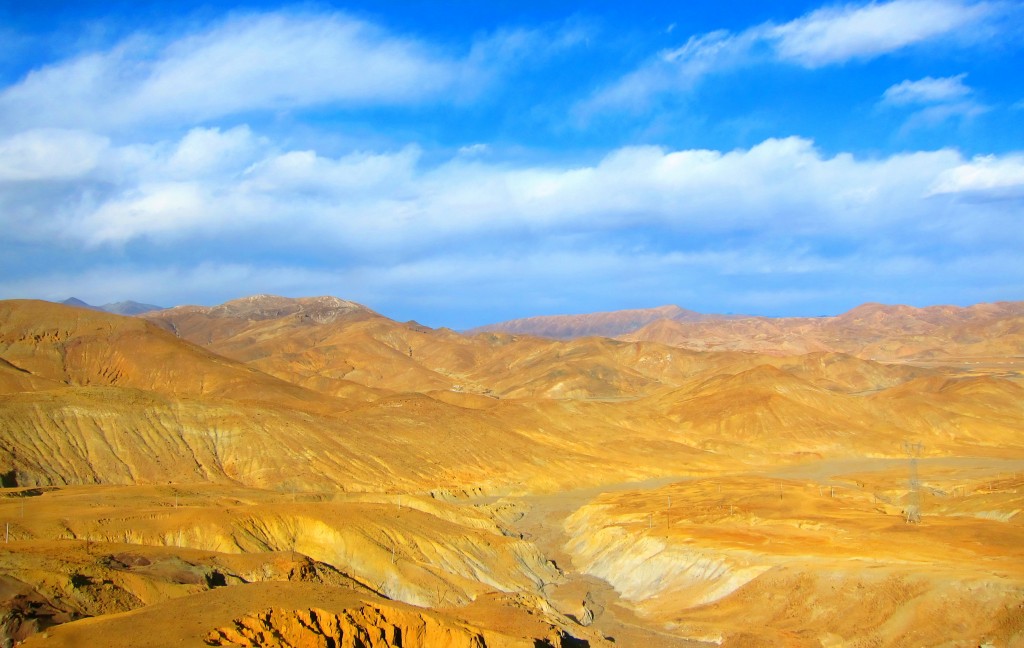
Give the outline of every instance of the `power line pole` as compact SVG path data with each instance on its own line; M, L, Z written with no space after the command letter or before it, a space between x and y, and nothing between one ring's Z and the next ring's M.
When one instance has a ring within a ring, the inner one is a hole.
M920 481L918 475L918 461L923 445L919 442L912 442L904 441L904 449L908 456L909 460L909 479L908 483L909 489L907 500L906 513L906 522L916 524L921 523L921 512Z

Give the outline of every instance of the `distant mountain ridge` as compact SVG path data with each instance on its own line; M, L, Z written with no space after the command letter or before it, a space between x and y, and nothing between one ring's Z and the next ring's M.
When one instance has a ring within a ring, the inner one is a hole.
M658 307L643 309L631 309L584 314L537 316L511 320L470 329L467 333L497 332L532 335L557 339L568 339L591 336L616 337L630 333L659 320L665 320L681 322L700 322L715 321L736 318L731 315L703 314L674 305L666 305Z
M866 359L889 361L913 358L921 360L937 357L1019 356L1024 352L1024 301L985 303L964 307L941 305L918 308L909 306L865 303L837 316L827 317L748 317L719 321L689 322L660 319L628 333L616 337L621 340L654 342L697 351L735 351L774 354L799 354L813 352L840 352Z
M839 315L818 317L773 317L700 314L675 306L573 315L531 317L493 324L470 330L468 334L494 332L567 340L591 336L607 337L628 342L654 342L693 351L725 351L783 355L822 352L847 353L861 358L884 361L916 360L927 361L941 357L986 357L1024 354L1024 301L975 304L965 307L945 305L922 307L865 303Z
M94 306L74 297L71 297L58 303L69 306L122 315L134 315L154 311L165 310L165 307L137 302L129 300L105 304L101 306Z

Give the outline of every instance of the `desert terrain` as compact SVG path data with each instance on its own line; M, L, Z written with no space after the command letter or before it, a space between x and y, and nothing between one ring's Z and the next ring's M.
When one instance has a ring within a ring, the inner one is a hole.
M212 307L184 306L130 316L32 300L0 301L0 640L8 646L566 646L1024 646L1024 302L919 308L869 304L832 318L707 317L675 307L505 323L465 333L401 322L339 297L292 298L258 295Z

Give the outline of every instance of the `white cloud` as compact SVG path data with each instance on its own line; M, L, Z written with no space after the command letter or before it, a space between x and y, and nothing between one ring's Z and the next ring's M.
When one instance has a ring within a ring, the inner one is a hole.
M989 111L989 107L973 101L960 101L949 103L941 103L925 107L914 113L908 118L903 128L906 131L921 127L933 127L952 119L962 119L969 120L984 114Z
M988 195L994 197L1005 197L1009 196L1024 197L1024 155L1017 154L1001 157L991 155L974 157L971 161L943 171L936 179L929 191L929 195L954 194Z
M967 29L993 14L994 8L987 3L972 4L955 0L893 0L888 2L820 9L788 23L766 30L766 38L774 42L777 56L782 59L791 60L808 67L814 67L879 56L921 42L953 34L956 30Z
M963 82L966 73L954 76L937 78L927 77L915 81L907 80L889 87L883 94L879 105L892 108L914 108L901 129L905 132L915 129L935 127L951 119L973 119L989 111L989 107L982 104L972 98L973 90Z
M412 180L421 152L417 146L408 146L397 152L389 153L356 152L334 159L323 157L311 150L285 152L269 156L245 170L239 190L278 194L297 193L310 197L321 196L329 202L349 200L370 194L375 196L401 194L405 186Z
M760 36L755 29L735 36L724 29L706 34L691 36L683 46L663 51L617 81L601 89L578 107L577 113L585 119L595 112L610 108L637 111L647 109L655 97L666 92L677 92L689 90L702 78L711 73L739 67L751 59L751 54Z
M472 157L483 155L490 151L490 147L484 143L474 143L474 144L463 146L458 149L458 153L463 156Z
M170 105L199 117L223 115L254 108L282 108L334 102L405 102L438 93L454 83L455 63L430 51L422 43L390 35L367 23L341 16L314 16L269 14L231 21L205 33L192 35L171 44L140 86L135 100L146 108Z
M466 59L458 60L417 40L391 34L373 25L344 15L282 12L230 18L207 29L164 44L154 37L137 35L106 51L90 53L32 71L22 81L0 92L0 121L6 129L26 129L34 126L112 128L155 122L195 122L248 111L291 109L323 105L401 104L437 99L466 82L480 83L486 75Z
M769 139L749 149L669 151L658 147L624 147L591 165L512 166L458 154L442 164L426 165L416 146L388 152L357 152L331 158L310 150L278 151L245 128L229 131L193 130L178 141L141 148L105 146L75 198L41 198L34 220L22 227L34 228L40 240L57 236L91 246L118 245L141 239L157 243L244 233L278 243L301 240L314 247L335 246L361 250L422 249L461 237L556 234L560 232L605 233L628 228L647 227L700 236L716 233L759 230L767 234L866 236L925 218L934 207L921 197L951 192L949 177L967 177L969 169L985 167L974 174L1007 174L1020 163L1010 156L967 163L953 150L900 154L878 159L857 159L848 154L824 157L809 140L799 138ZM0 188L0 196L16 194L27 179Z
M177 234L211 225L212 215L210 209L218 206L197 182L163 182L141 186L126 191L124 195L109 201L71 223L68 233L91 245L102 243L123 243L142 236L159 237L166 234L175 239Z
M246 166L253 161L268 145L268 141L253 137L249 127L243 125L224 131L219 128L197 128L190 130L178 144L174 152L167 161L167 170L171 175L183 177L193 177Z
M933 78L929 76L915 81L905 80L888 88L883 94L882 102L891 105L926 104L950 102L968 96L972 91L963 81L967 74L960 74L952 77Z
M0 140L0 182L51 180L78 178L92 171L109 145L108 139L83 131L48 129L35 129Z
M536 29L511 29L482 34L460 48L441 47L423 39L399 34L343 13L285 9L254 14L233 14L206 27L173 38L137 32L105 50L91 51L32 70L21 81L0 90L0 133L40 127L84 128L109 132L156 125L196 125L228 116L258 112L283 112L319 107L407 106L428 102L457 103L484 95L497 78L521 63L545 59L587 41L588 30L568 24Z
M682 47L661 52L615 82L599 90L578 108L583 117L604 109L644 109L661 93L686 92L705 76L734 69L759 61L791 62L810 69L876 57L924 42L940 39L965 40L963 34L978 31L979 26L999 15L1000 6L987 3L970 3L957 0L892 0L884 3L852 4L820 9L784 24L764 23L737 33L722 30L691 36Z

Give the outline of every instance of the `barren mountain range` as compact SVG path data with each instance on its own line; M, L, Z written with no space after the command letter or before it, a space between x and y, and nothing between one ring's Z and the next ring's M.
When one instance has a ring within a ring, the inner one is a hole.
M94 306L74 297L71 297L60 302L65 305L113 313L123 315L135 315L151 311L162 310L163 307L150 304L141 303L129 300L105 304L101 306Z
M920 308L899 305L865 304L835 317L766 317L703 315L672 306L644 310L529 318L488 325L472 331L495 331L564 339L601 335L629 341L651 341L677 347L703 351L749 351L776 355L825 351L836 351L876 360L927 360L938 357L994 357L1021 354L1024 349L1024 302L1001 302L967 307L939 306Z
M1024 640L1024 373L1024 303L922 308L866 305L835 318L698 318L670 308L540 322L553 338L491 330L465 334L394 321L359 304L332 297L294 299L260 295L212 307L182 306L132 317L37 301L0 301L0 514L9 534L0 554L0 632L27 645L190 645L486 646L1017 645Z

